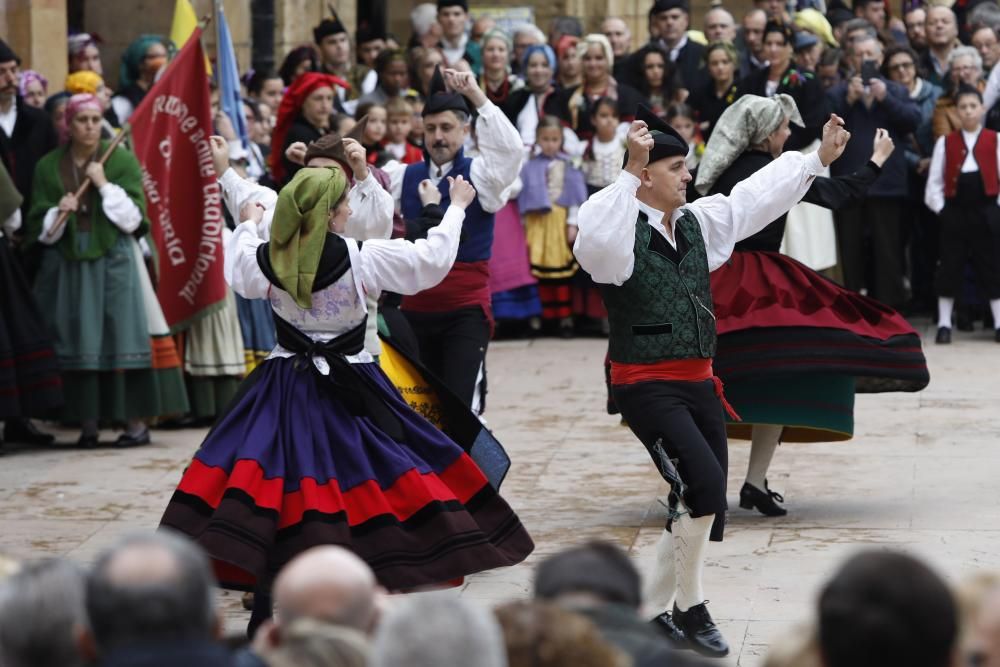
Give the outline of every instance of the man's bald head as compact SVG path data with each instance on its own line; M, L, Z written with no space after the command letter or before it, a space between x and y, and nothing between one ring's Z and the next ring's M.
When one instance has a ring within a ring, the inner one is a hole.
M180 536L164 532L128 536L100 555L87 578L86 589L86 606L89 628L97 654L128 644L149 644L162 642L211 639L219 632L219 623L214 606L214 580L207 557L192 543Z
M736 28L735 19L732 14L722 7L714 7L705 14L704 21L704 33L709 42L723 41L733 43L736 37Z
M367 633L373 628L377 608L376 601L379 590L374 574L367 564L347 549L334 546L319 546L302 553L287 564L278 575L274 587L274 601L281 624L287 624L299 618L307 618L356 629Z
M631 33L625 21L620 18L614 17L608 17L602 24L601 31L609 40L611 44L614 56L617 58L627 55L630 49L631 43Z

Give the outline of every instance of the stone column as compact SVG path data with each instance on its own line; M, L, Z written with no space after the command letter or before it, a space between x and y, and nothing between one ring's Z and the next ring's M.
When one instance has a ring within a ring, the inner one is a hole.
M50 81L50 92L62 89L67 72L67 43L65 37L67 30L66 0L7 0L0 3L0 32L13 50L21 57L23 69L32 69L38 71Z

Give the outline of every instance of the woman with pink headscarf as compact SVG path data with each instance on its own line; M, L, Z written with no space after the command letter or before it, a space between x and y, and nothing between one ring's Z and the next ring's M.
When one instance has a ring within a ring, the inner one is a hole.
M70 97L65 114L68 142L39 160L33 183L33 195L25 235L25 245L39 247L41 258L34 291L49 328L54 334L66 401L60 416L62 421L81 423L80 446L97 447L99 423L126 423L127 429L114 444L120 447L148 444L150 440L144 418L187 411L187 399L176 351L144 265L138 240L149 231L141 180L141 168L133 154L124 148L115 149L102 166L99 159L107 152L108 142L101 140L103 104L94 94L80 94ZM75 197L79 186L89 178L92 184L84 196ZM67 214L65 225L56 225L60 214Z
M43 108L47 96L48 80L39 73L33 70L27 70L21 73L19 84L19 94L27 105L37 108Z

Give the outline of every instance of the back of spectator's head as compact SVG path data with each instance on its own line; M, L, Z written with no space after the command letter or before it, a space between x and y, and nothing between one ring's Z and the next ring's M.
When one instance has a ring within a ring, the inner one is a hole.
M638 572L626 554L618 547L610 543L597 541L564 550L543 561L538 567L535 578L535 597L557 601L562 597L583 594L595 596L604 602L623 604L636 609L641 605L641 580Z
M85 621L84 606L84 574L75 564L64 560L46 560L27 565L0 584L0 664L4 667L74 667L84 662L77 649L74 634L77 628Z
M466 599L440 594L423 594L405 599L388 612L380 622L373 640L370 667L507 667L507 662L502 633L496 618L485 608Z
M949 667L956 645L958 624L956 604L946 584L924 564L910 556L894 552L866 551L848 560L825 586L820 594L818 614L820 650L825 667Z
M597 627L587 618L565 610L553 604L539 601L519 601L500 606L495 612L503 631L509 667L624 667L630 664L628 657L605 641Z
M274 583L274 601L282 627L300 618L307 618L350 628L367 633L374 628L379 591L374 574L369 566L349 550L335 546L318 546L298 555L282 569Z
M583 25L579 18L574 16L558 16L553 18L550 24L549 35L549 41L550 45L555 45L563 35L568 35L580 38L584 35Z
M99 655L126 645L209 640L218 636L221 628L214 604L214 578L207 558L195 544L175 534L161 531L127 536L101 554L87 577L85 596L88 628L82 641L85 653Z
M367 667L370 652L367 639L364 634L350 628L340 627L309 619L299 619L283 630L281 645L265 651L261 656L268 667Z
M970 29L970 35L982 27L987 27L995 30L1000 28L1000 5L994 2L988 0L975 5L969 12L966 21Z

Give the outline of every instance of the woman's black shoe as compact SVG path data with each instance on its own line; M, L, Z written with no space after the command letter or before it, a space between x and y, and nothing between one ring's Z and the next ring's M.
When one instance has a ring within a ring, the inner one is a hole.
M19 443L38 446L44 446L51 445L55 439L53 435L45 433L39 430L31 420L26 418L11 418L6 421L4 432L4 440Z
M141 433L136 435L131 435L126 432L119 436L114 445L119 448L125 448L143 445L147 445L151 442L148 428Z
M685 612L681 612L675 604L673 608L673 621L683 633L689 648L702 655L709 657L726 657L729 653L729 646L711 617L707 609L706 602L692 607Z
M673 647L678 649L687 648L687 643L683 632L677 626L673 620L670 612L665 611L652 619L649 623L662 633Z
M740 507L744 509L756 509L766 516L784 516L788 513L786 509L776 503L785 501L782 495L769 489L765 479L765 490L763 491L748 483L743 484L740 494Z
M93 435L81 434L77 442L77 446L84 449L94 449L98 447L99 443L99 435Z
M935 343L938 344L950 344L952 341L952 332L950 327L941 326L938 329L936 336Z

